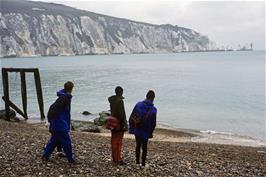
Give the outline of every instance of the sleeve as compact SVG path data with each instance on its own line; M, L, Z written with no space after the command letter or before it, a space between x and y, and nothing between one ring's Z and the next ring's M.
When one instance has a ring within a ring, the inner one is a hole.
M151 129L151 134L153 134L153 132L156 126L157 112L156 108L155 107L155 111L153 115L152 116Z
M133 131L133 126L131 120L131 119L133 115L134 114L135 114L137 107L137 105L135 105L134 109L133 109L131 114L129 118L129 133L133 133L134 129Z
M126 129L127 131L128 127L126 116L124 105L124 103L125 102L121 101L121 113L122 123L122 127Z

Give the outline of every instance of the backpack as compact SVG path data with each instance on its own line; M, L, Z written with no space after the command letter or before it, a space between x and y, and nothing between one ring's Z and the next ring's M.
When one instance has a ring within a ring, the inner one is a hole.
M59 117L60 113L61 112L63 111L65 107L68 103L68 102L67 98L63 97L59 97L49 108L47 115L48 121L49 122L53 119L55 119Z
M120 124L119 120L115 117L110 116L107 118L106 125L106 129L113 130L119 130L120 128Z
M148 118L150 111L151 113L152 108L149 108L144 117L142 118L139 113L135 112L130 116L129 121L129 122L133 128L137 128L142 126L142 125Z

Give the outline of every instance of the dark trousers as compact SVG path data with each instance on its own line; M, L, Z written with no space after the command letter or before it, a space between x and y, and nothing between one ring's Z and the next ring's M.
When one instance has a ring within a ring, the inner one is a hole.
M148 140L146 140L140 137L135 136L136 144L136 163L139 164L140 164L140 151L142 147L142 166L145 166L146 159L147 153L147 148Z
M59 144L57 144L56 147L57 148L57 152L63 152L62 146Z
M112 157L113 161L116 162L116 163L121 161L122 160L121 153L122 147L122 143L124 132L112 132L111 135L111 141Z
M44 154L43 154L47 159L51 155L55 148L56 147L60 149L61 148L57 146L61 146L66 154L67 158L70 163L74 162L72 154L72 149L71 140L68 132L52 132L51 135L52 135L46 146L44 150Z
M58 152L63 152L63 150L61 144L58 142L57 141L56 148ZM53 133L50 128L49 131L51 133L51 137Z

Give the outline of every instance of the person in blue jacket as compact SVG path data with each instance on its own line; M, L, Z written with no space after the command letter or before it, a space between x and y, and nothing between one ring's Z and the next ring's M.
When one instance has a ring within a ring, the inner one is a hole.
M71 95L74 85L71 81L69 81L64 84L64 89L61 90L57 92L57 96L58 96L57 100L50 106L47 117L50 124L49 129L51 133L51 137L46 146L44 150L43 156L42 159L44 160L48 160L50 155L51 155L55 148L56 147L62 147L67 157L69 163L75 163L74 159L73 158L71 141L69 133L70 132L71 124L70 120L71 103L72 95Z
M146 163L147 149L148 140L153 137L153 132L156 126L156 120L157 110L153 103L155 96L155 95L154 91L150 90L147 94L145 100L137 103L134 108L132 112L131 117L132 119L132 116L137 115L141 118L141 122L138 126L134 125L132 121L129 121L129 133L133 134L135 135L136 145L136 161L137 165L140 165L140 150L142 147L142 159L141 166L144 167Z

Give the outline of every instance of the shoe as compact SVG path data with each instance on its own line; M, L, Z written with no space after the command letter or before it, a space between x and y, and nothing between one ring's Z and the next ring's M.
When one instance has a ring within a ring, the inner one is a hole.
M68 157L62 152L57 152L57 156L60 157Z
M77 165L81 164L81 163L75 160L72 161L68 163L71 165Z
M43 155L42 158L43 161L48 161L50 159L48 158L47 157Z
M141 168L141 164L140 163L136 163L136 168L140 169Z
M146 170L149 169L149 165L148 164L144 165L143 164L140 166L142 170Z
M117 164L122 166L128 164L122 160L118 162L117 163Z

